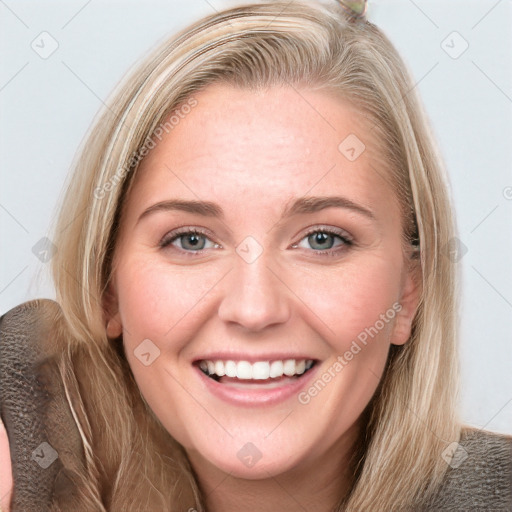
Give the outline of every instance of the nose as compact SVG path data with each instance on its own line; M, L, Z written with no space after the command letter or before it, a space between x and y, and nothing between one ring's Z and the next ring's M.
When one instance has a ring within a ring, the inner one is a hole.
M282 272L270 268L266 260L261 257L253 263L247 263L241 258L235 263L235 267L229 274L224 294L218 310L218 315L224 322L238 325L248 331L257 332L270 326L284 323L289 319L291 310L290 291L287 287Z

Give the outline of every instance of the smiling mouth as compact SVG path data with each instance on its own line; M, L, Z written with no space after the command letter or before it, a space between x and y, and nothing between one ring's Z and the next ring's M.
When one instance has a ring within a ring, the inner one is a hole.
M309 371L317 362L312 359L285 359L287 360L264 361L259 361L252 363L247 361L217 360L204 360L198 361L198 365L201 371L210 378L221 383L230 383L234 382L247 383L277 382L283 380L283 378L299 378Z

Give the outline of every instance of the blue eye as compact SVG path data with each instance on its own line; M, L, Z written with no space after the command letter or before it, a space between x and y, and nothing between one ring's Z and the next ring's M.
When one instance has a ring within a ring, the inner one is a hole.
M347 247L353 245L353 243L348 234L342 230L322 228L317 228L314 230L308 232L302 240L307 240L307 242L313 249L317 248L320 250L314 250L315 253L321 255L336 255L339 251L347 249ZM336 237L341 242L336 246L334 245ZM293 247L300 247L296 243Z
M164 237L159 245L162 249L174 243L175 241L180 240L181 247L177 248L187 252L200 253L204 250L207 249L205 240L208 240L206 233L198 229L183 228L182 230L178 230ZM215 246L218 244L212 244Z

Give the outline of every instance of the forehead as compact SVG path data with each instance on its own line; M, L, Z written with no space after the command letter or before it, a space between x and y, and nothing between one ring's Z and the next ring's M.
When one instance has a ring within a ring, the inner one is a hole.
M349 194L353 200L368 204L387 196L388 203L394 201L394 193L388 182L385 162L370 124L362 113L348 101L335 96L332 92L285 86L256 91L238 88L224 84L214 84L193 95L198 104L169 131L143 161L135 179L133 201L140 203L167 199L169 195L198 199L208 199L221 202L226 207L247 205L268 208L283 210L285 200L306 195Z

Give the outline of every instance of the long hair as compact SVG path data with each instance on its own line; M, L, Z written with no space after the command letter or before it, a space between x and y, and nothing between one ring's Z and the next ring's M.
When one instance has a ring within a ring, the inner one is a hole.
M420 245L417 262L421 269L421 299L407 344L391 347L383 377L365 412L364 431L353 463L354 483L348 496L339 505L338 510L411 510L438 487L448 467L441 454L450 443L459 441L462 427L458 417L459 372L457 348L458 272L447 253L455 233L448 184L428 123L406 67L387 37L368 20L351 18L340 6L303 1L290 3L277 1L233 8L205 18L156 47L119 85L80 148L55 230L54 241L58 249L52 261L53 276L68 335L63 337L60 371L84 446L86 465L72 476L81 492L74 510L204 510L204 500L183 448L168 434L143 400L122 351L122 339L109 340L105 331L104 296L113 271L112 264L121 209L141 160L154 144L197 104L194 94L209 84L219 82L250 89L281 85L333 91L357 107L374 131L388 165L386 176L393 182L402 212L404 241Z

